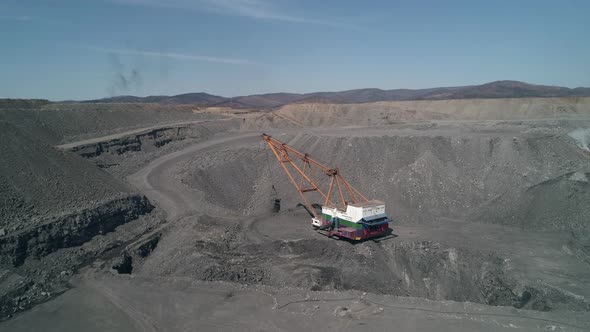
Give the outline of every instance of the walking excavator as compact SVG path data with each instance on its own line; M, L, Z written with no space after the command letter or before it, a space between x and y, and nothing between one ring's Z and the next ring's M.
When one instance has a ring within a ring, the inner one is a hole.
M264 133L261 138L265 141L299 194L303 202L302 204L312 217L311 224L318 232L329 237L348 239L354 241L358 241L390 234L389 225L390 220L385 211L385 204L381 201L368 199L348 183L338 168L331 168L311 158L309 154L300 152L284 143ZM322 176L327 176L329 184L327 190L321 190L314 173L318 173ZM323 198L323 205L311 204L307 195L316 192ZM336 195L336 199L331 198Z

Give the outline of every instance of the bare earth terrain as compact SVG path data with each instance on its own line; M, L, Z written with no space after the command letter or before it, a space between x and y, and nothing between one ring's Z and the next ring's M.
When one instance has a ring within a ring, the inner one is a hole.
M117 191L147 201L155 208L139 212L134 220L120 220L117 228L92 232L93 227L69 229L88 235L83 244L71 240L72 233L41 235L42 240L28 240L25 253L8 238L26 226L15 227L37 210L2 206L14 216L2 221L6 231L0 235L0 243L7 253L20 252L18 264L6 258L0 281L3 290L2 313L10 319L0 323L0 330L11 331L87 331L258 330L455 330L459 331L536 330L584 331L590 329L590 153L587 146L590 134L590 98L508 99L399 102L288 105L271 112L249 111L243 114L198 110L189 115L180 111L177 121L169 113L161 124L97 130L93 137L68 130L67 138L49 124L42 132L53 137L50 158L55 165L79 165L87 170L89 194L60 208L78 213L72 206L99 206L100 185L91 183L105 177ZM298 196L260 140L263 131L330 165L338 166L352 184L369 196L386 201L394 236L358 243L332 240L312 231L308 214L298 206ZM15 176L4 176L17 163L28 163L27 154L4 166L1 179L13 199L30 202L28 191L13 190ZM49 261L61 279L59 296L48 295L52 274L40 277ZM52 210L45 209L35 225L54 225ZM24 128L13 113L2 117L9 128ZM271 213L272 201L281 197L281 212ZM13 129L19 140L36 129ZM131 203L118 211L138 210ZM14 294L14 284L26 290ZM41 146L32 139L26 139L30 146ZM117 195L101 188L107 197ZM66 281L72 288L64 292Z

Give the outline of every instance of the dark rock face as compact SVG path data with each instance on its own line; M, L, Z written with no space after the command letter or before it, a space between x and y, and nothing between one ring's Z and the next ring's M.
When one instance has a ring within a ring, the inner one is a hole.
M183 128L159 128L147 132L118 139L111 140L106 142L100 142L81 146L73 148L72 151L85 158L92 158L100 156L104 153L108 153L116 155L120 155L132 151L142 151L144 144L151 144L156 147L161 147L173 141L185 139L185 134Z
M135 254L141 258L145 258L149 256L156 248L158 244L161 237L161 233L159 233L138 244L136 249L135 250Z
M121 256L117 262L112 266L114 270L115 270L120 274L131 274L133 271L133 260L131 256L127 254Z
M82 157L92 159L98 157L114 158L132 152L151 152L171 143L188 139L199 140L205 139L219 132L223 132L239 128L239 123L235 121L213 121L194 124L175 125L152 129L127 135L123 137L110 139L103 141L94 142L67 148L68 150L77 154Z
M40 225L0 237L0 262L17 266L22 265L27 257L32 256L37 258L42 257L61 248L66 248L81 245L97 235L111 232L118 226L135 219L139 216L150 212L154 208L145 196L131 195L127 197L111 200L92 209L88 209L61 217L57 217L53 220Z
M156 233L135 244L133 248L126 248L121 254L121 255L113 259L112 264L112 268L120 274L132 274L134 271L134 265L143 261L156 249L161 238L162 233Z

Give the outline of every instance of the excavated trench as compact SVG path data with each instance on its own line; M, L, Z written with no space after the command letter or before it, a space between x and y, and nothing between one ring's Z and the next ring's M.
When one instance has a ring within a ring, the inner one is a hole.
M306 134L278 137L282 140L320 160L338 166L350 183L367 195L385 201L390 216L404 223L427 224L443 218L466 221L508 225L528 229L587 231L590 209L587 205L589 194L590 155L566 135L517 135L511 133L471 134L372 136L323 136ZM176 172L180 182L191 189L202 193L210 203L248 215L257 215L270 211L268 202L280 198L282 206L293 207L300 203L299 197L272 154L261 146L244 146L211 152L179 165ZM273 186L280 197L276 197Z
M178 245L171 248L169 241L183 243L174 232L164 235L161 253L154 247L149 251L158 253L153 259L148 256L139 257L137 250L127 251L113 263L113 268L120 273L134 273L155 275L189 277L207 281L221 281L308 289L313 291L336 290L357 290L379 294L419 297L435 300L465 301L498 306L510 306L532 310L547 311L566 308L570 310L590 311L590 305L584 300L562 292L541 288L534 284L523 283L512 273L507 260L493 253L469 248L453 247L440 243L428 241L411 241L396 239L362 242L357 244L325 238L313 233L311 229L306 237L293 240L275 239L263 236L253 241L248 233L253 231L251 227L239 224L223 227L226 222L213 217L203 216L197 222L179 231L188 239L189 246ZM296 219L301 219L305 214L297 212ZM183 256L171 260L175 253Z
M190 189L201 193L209 203L235 211L244 217L220 223L215 217L202 217L164 235L153 255L142 257L139 263L127 254L113 267L123 273L141 273L188 276L203 280L219 280L250 284L297 287L313 290L347 289L441 300L465 301L544 311L563 308L590 311L590 305L585 299L563 291L520 280L502 255L495 252L431 241L416 241L400 238L377 242L369 241L357 244L323 238L309 229L300 231L287 224L283 230L267 234L256 230L267 226L252 227L253 220L269 220L286 217L296 224L307 218L304 212L296 209L299 199L279 168L260 146L239 147L203 153L189 161L178 164L176 178ZM557 136L538 136L493 134L344 137L336 136L316 136L307 134L283 137L290 144L338 165L348 179L362 191L385 201L395 223L426 225L445 219L510 225L525 229L549 229L585 231L588 208L583 202L588 199L588 155L565 137ZM279 194L283 208L280 213L270 214L277 198L273 186ZM545 207L553 198L560 203L550 208ZM293 233L300 237L292 240Z
M200 194L207 203L232 212L232 216L207 216L206 204L198 214L186 217L126 248L109 265L118 273L157 276L181 276L203 280L302 288L310 290L354 290L440 300L466 301L544 311L565 309L590 312L590 303L580 295L520 279L503 252L436 240L417 240L401 236L381 241L367 241L357 244L325 238L312 231L307 223L308 217L297 205L300 200L277 164L262 146L243 146L203 152L172 170L178 183ZM399 134L333 131L298 134L292 130L276 134L279 138L329 164L339 166L349 181L367 195L384 200L395 225L433 225L443 219L506 225L525 230L566 230L587 242L579 244L580 264L589 264L590 237L588 233L590 190L590 168L586 130L565 135L544 135L475 131L449 133L432 125L421 126L420 133L413 129ZM144 196L133 195L130 200L104 205L77 215L62 215L55 223L5 234L3 229L0 244L3 264L20 267L28 256L39 260L64 248L76 247L97 236L112 232L116 227L151 211L153 207ZM92 161L115 176L125 177L155 158L186 144L204 141L218 133L239 129L241 120L153 129L126 137L74 147L70 150ZM281 199L281 210L277 211L275 201Z
M130 247L125 248L119 256L112 260L112 268L120 274L132 274L134 267L134 265L141 264L142 260L148 257L157 247L161 237L161 233L155 233L143 238L141 241L135 243Z
M130 195L130 196L117 199L104 203L93 209L86 210L55 218L51 221L35 227L28 228L0 238L0 263L10 264L16 267L22 265L27 257L41 258L60 249L80 246L99 234L104 234L114 231L117 227L148 213L154 208L144 196Z
M105 160L109 160L109 156L115 156L110 159L116 160L115 157L132 152L150 152L162 147L173 142L182 141L186 139L201 140L206 139L219 132L232 130L238 127L239 122L235 121L213 121L201 123L178 125L174 126L155 128L124 137L84 144L75 146L70 148L71 151L85 158L92 158L102 157L103 163L99 162L97 164L106 169L109 165L104 163Z
M253 230L248 221L287 215L295 224L308 217L296 208L299 198L273 158L262 146L254 145L209 151L177 165L175 178L183 185L201 194L208 203L239 213L244 217L221 224L212 217L202 217L194 224L166 234L154 241L125 251L111 266L120 273L140 273L189 276L202 280L217 280L251 284L298 287L314 290L347 289L441 300L465 301L546 311L556 309L590 310L587 300L566 292L521 281L500 253L431 241L414 241L402 238L356 244L322 238L307 228L298 239L283 238L294 231L287 226L282 233L252 235ZM363 133L359 135L281 134L279 139L341 169L349 181L362 192L385 201L395 224L430 225L444 219L507 225L525 229L553 229L585 233L590 213L586 203L590 198L588 153L576 141L563 135L541 135L494 131L449 132L428 127L428 131L420 130L398 135ZM147 152L186 137L208 138L212 131L190 128L163 129L129 138L79 148L76 152L101 164L110 161L118 162L120 155L135 151ZM273 215L276 200L280 198L283 209Z

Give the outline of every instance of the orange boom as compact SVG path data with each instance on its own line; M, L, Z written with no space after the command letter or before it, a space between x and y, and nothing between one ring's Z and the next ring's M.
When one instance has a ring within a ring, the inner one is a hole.
M295 187L302 199L305 207L312 216L312 225L325 235L332 237L341 237L353 240L361 240L373 237L385 235L389 232L389 222L391 221L385 212L385 204L380 201L368 199L350 184L341 174L338 168L331 168L311 158L307 153L303 153L273 138L269 135L263 133L262 137L282 167L290 181ZM324 200L320 215L310 202L307 195L312 192L317 192ZM315 177L315 173L330 177L327 191L321 189Z

